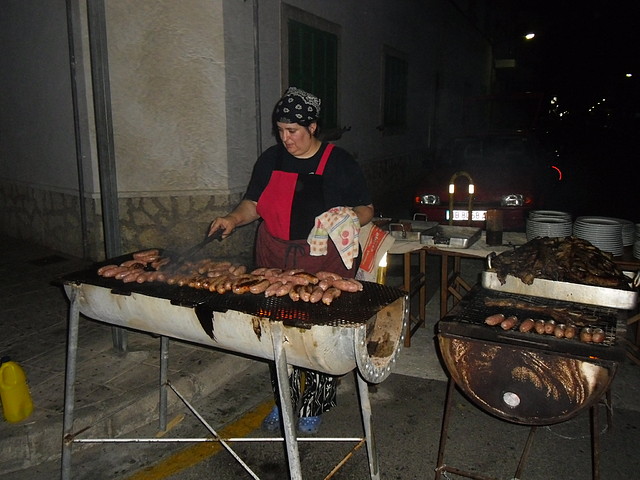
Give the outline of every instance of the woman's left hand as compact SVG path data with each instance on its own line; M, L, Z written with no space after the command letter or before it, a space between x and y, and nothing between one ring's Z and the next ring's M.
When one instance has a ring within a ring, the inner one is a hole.
M353 210L357 216L362 227L371 221L374 215L374 206L371 204L367 205L364 205L353 207Z

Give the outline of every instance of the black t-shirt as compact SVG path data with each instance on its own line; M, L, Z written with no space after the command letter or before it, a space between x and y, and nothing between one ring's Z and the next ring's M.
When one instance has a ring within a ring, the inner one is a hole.
M347 206L370 205L372 201L362 172L359 165L347 151L335 146L328 160L323 175L323 186L325 201L328 208L340 206ZM280 170L303 175L314 173L319 163L327 144L325 142L315 155L307 159L300 159L293 156L280 144L268 148L257 160L244 198L253 201L257 201L267 185L280 157Z

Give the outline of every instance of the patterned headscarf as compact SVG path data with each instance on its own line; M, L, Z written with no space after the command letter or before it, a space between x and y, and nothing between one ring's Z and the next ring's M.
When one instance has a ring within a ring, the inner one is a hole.
M303 90L290 86L275 107L274 117L276 122L289 123L297 123L303 126L307 126L312 123L317 121L319 117L320 111L321 100L317 97Z

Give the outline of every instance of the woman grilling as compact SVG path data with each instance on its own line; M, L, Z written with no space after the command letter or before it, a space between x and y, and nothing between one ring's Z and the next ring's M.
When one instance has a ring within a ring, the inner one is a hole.
M274 108L273 119L280 141L262 153L255 165L244 198L232 212L211 222L210 234L222 229L224 238L236 228L262 218L257 233L255 254L257 266L283 269L301 269L310 273L329 271L346 278L355 276L359 261L358 236L359 228L371 220L374 213L372 202L360 167L349 153L317 138L321 102L319 98L298 88L290 87ZM290 380L292 406L298 413L298 430L303 433L317 433L322 420L320 415L336 405L337 377L313 371L294 368ZM269 430L277 430L281 422L277 404L263 422L263 427Z

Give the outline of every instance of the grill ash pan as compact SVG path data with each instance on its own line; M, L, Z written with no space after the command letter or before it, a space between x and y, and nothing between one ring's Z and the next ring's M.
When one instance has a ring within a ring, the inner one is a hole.
M608 389L613 379L616 368L614 363L595 363L546 352L507 345L494 344L467 338L460 338L438 335L441 354L450 374L468 398L489 413L512 422L525 425L547 425L565 421L597 402Z
M340 376L357 368L367 382L379 383L388 376L404 339L404 326L408 316L408 305L406 293L400 290L364 281L364 290L353 294L344 294L330 305L294 302L287 297L267 298L261 295L227 293L223 295L200 290L163 284L125 284L115 280L98 277L93 270L69 275L62 280L68 297L75 288L80 312L90 318L117 326L170 337L273 361L274 354L270 329L273 321L283 321L285 334L284 347L288 364Z

